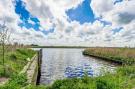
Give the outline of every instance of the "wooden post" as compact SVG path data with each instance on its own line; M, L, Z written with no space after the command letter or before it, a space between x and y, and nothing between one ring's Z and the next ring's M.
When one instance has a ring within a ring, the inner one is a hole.
M38 53L38 72L37 81L37 85L39 85L40 81L41 73L41 69L42 57L42 49L40 49Z

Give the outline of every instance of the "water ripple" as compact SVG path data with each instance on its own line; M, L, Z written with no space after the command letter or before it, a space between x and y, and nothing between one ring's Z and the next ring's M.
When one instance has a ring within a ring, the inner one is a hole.
M66 67L65 71L64 74L65 72L65 77L70 78L74 78L75 77L79 78L85 76L85 75L92 76L94 75L94 71L93 71L91 66L87 64L83 65L85 66L70 66Z

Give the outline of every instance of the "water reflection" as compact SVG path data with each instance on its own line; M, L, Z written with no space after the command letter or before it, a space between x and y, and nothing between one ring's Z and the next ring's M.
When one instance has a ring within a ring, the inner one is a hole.
M41 67L41 76L40 83L43 84L49 84L53 83L56 79L62 79L66 77L68 78L77 77L81 77L85 75L86 74L88 74L88 76L98 76L103 74L104 73L100 70L110 71L110 72L115 70L116 66L116 64L104 61L105 60L101 60L91 57L87 57L82 55L82 51L85 49L76 49L52 48L47 48L43 49L43 57Z
M86 75L89 76L93 76L94 72L92 68L91 69L90 65L85 65L83 66L76 66L78 67L72 66L68 66L65 70L65 77L70 78L75 78L73 77L80 78Z

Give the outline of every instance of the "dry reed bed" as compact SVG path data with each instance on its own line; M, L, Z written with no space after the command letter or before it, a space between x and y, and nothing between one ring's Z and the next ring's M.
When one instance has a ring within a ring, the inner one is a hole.
M135 48L87 48L89 49L84 50L83 54L86 55L88 55L102 58L108 60L114 61L115 62L119 62L123 64L129 64L130 65L135 63Z

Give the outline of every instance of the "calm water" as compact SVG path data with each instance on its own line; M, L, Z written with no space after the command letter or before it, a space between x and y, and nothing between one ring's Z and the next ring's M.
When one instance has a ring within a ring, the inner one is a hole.
M43 84L51 84L57 79L62 79L66 77L68 78L75 77L79 77L79 78L83 76L87 73L90 76L98 76L103 74L103 70L113 72L115 70L116 66L116 64L112 63L102 60L91 57L85 56L82 55L82 51L85 49L81 49L63 48L44 48L43 51L43 57L41 67L41 76L40 83Z

